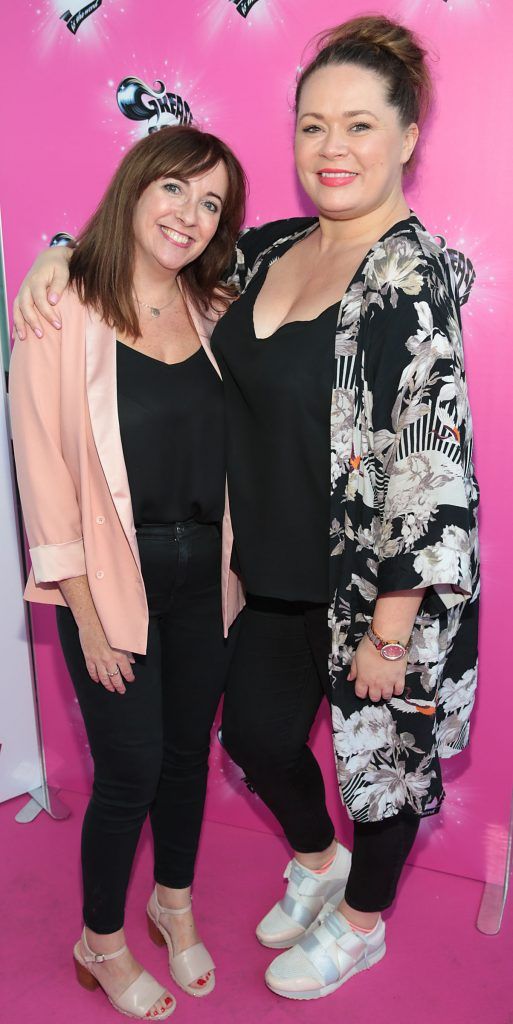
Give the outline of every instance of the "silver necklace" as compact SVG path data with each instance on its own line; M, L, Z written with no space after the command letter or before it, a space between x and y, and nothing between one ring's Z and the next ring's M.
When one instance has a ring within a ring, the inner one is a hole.
M161 311L168 307L174 299L176 295L176 289L171 299L165 305L160 308L146 303L141 301L137 299L139 305L150 310L151 316L155 318L160 317Z

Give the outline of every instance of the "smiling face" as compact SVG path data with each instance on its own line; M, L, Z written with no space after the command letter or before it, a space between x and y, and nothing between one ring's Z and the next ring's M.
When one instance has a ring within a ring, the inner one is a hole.
M160 178L152 182L141 195L135 208L133 222L136 261L142 262L146 268L155 271L178 271L196 259L205 249L217 231L228 187L228 176L224 163L219 163L211 170L197 177L181 180L172 176Z
M401 126L397 109L387 101L387 82L375 72L354 64L328 65L316 71L306 80L301 92L297 114L295 153L298 176L305 191L324 217L338 220L354 218L373 213L402 195L402 170L413 151L418 135L417 125Z

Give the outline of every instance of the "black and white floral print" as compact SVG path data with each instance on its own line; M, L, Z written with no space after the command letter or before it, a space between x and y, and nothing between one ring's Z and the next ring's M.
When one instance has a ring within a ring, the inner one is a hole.
M472 424L465 381L460 306L468 297L475 272L467 259L430 235L413 214L386 233L369 251L341 301L334 343L334 377L331 420L331 602L329 612L332 641L330 669L334 749L341 796L351 816L362 821L380 820L406 809L419 816L437 812L444 797L439 758L451 756L466 747L477 679L477 629L479 572L476 512L479 494L472 463ZM413 632L404 695L378 704L357 697L347 675L355 650L366 630L379 594L426 587ZM265 260L271 262L319 225L314 219L295 219L248 230L240 239L232 279L242 291Z

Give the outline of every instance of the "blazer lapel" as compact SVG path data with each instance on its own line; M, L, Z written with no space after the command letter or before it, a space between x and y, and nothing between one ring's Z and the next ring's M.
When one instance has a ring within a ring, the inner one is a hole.
M217 314L213 314L214 320L209 320L198 312L188 297L178 275L177 282L179 287L190 318L197 333L201 343L210 361L220 378L221 376L219 368L211 349L210 341L210 337L218 319L221 317Z
M140 569L140 560L136 541L129 485L122 446L118 415L116 367L116 331L104 323L94 311L86 309L86 389L93 435L99 459L120 521L136 562Z

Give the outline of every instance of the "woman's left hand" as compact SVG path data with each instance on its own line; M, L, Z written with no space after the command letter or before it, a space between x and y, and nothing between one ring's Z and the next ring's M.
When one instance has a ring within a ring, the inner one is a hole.
M356 650L348 677L348 681L355 681L355 694L362 699L368 696L373 702L390 699L393 695L399 696L404 692L407 663L407 657L397 661L388 661L381 656L366 634L360 642Z

